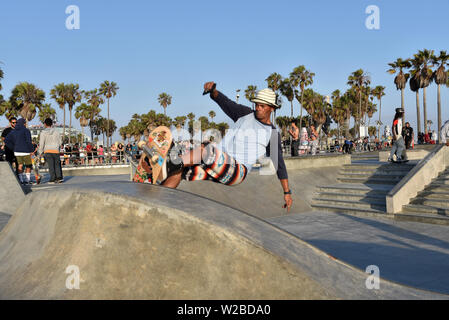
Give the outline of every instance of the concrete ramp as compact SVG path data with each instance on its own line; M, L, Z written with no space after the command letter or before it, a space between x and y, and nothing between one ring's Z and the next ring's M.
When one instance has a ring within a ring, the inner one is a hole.
M4 214L11 215L15 212L18 206L23 202L25 198L25 194L18 180L9 163L2 161L0 164L0 174L2 187L1 185L0 190L0 214Z
M210 200L184 192L155 186L121 182L109 182L31 192L0 234L0 299L423 299L447 298L446 297L381 280L379 291L366 288L367 274L335 259L314 247L260 219ZM78 289L72 288L80 280Z

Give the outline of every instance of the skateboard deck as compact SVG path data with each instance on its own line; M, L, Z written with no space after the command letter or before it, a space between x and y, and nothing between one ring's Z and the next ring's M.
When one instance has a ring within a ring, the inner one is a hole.
M133 180L137 182L145 182L155 184L158 182L162 182L162 173L161 175L162 168L165 162L173 140L171 132L169 128L164 126L160 126L155 129L149 134L148 141L141 141L137 146L144 151L141 157Z

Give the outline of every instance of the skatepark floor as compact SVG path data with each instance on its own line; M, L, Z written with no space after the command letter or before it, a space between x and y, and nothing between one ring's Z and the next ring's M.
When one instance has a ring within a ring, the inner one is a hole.
M320 249L339 260L343 261L364 271L369 266L374 265L378 267L381 277L395 282L421 289L440 293L449 294L449 279L446 275L449 264L449 230L447 226L410 222L396 221L390 218L382 218L362 217L339 213L308 211L308 212L288 214L281 216L267 218L262 215L252 214L280 228ZM129 175L118 175L114 176L87 176L65 177L64 186L80 186L87 185L91 186L97 182L129 181ZM45 179L42 184L30 187L33 191L46 190L59 187L59 185L48 185ZM4 228L10 216L0 212L0 231Z

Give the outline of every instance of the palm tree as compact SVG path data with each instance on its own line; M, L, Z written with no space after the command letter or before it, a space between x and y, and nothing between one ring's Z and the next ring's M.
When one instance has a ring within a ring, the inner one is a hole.
M350 74L347 84L354 88L355 90L359 95L359 108L357 111L355 120L359 121L358 122L358 130L357 134L359 135L360 134L360 130L361 120L363 115L362 104L362 94L364 90L364 87L367 87L370 83L370 78L367 74L363 69L358 69Z
M449 59L449 56L446 51L440 51L440 56L432 58L432 63L438 67L433 74L433 79L437 85L438 89L437 93L438 95L437 99L438 115L438 137L440 137L442 121L441 120L441 94L440 89L442 84L446 84L448 80L448 74L445 69L445 65Z
M101 110L98 106L84 103L82 104L76 108L76 113L75 115L76 119L80 119L80 123L82 127L87 122L90 128L92 142L93 140L93 136L95 131L96 121L98 117L101 112Z
M45 103L47 104L43 104L39 111L38 117L42 124L48 118L54 120L56 115L56 112L54 108L52 108L50 103Z
M12 117L17 117L18 115L18 111L12 107L11 102L9 101L4 101L0 103L0 116L6 115L5 116L8 121Z
M75 117L77 119L79 119L80 125L82 129L82 134L83 140L81 143L85 142L84 141L84 127L88 126L91 115L89 111L90 107L90 106L84 103L82 104L76 108Z
M276 117L275 121L278 126L281 130L282 134L282 137L285 139L287 136L287 129L290 124L292 120L292 118L285 116L278 116L280 117Z
M245 96L247 100L251 102L251 100L255 97L257 89L257 86L253 85L248 85L247 89L245 89ZM253 105L253 110L254 108L254 103L252 103Z
M282 80L282 76L280 74L276 73L272 73L264 80L268 82L267 83L268 87L274 91L276 93L278 93L278 91L281 85Z
M165 93L161 93L158 98L159 103L164 109L164 115L166 115L166 109L171 103L172 102L172 98L169 94Z
M26 82L21 82L14 87L10 98L11 107L16 110L22 117L28 121L30 121L36 116L37 110L41 108L43 103L45 99L45 92L37 87L33 84Z
M208 114L211 119L211 122L213 122L213 118L217 115L216 114L214 111L210 111L209 114Z
M2 69L0 67L0 80L4 78L4 73ZM0 92L2 90L2 86L0 82Z
M419 89L423 87L423 83L421 75L421 58L416 56L412 59L409 59L410 62L413 68L409 71L411 76L409 81L410 89L414 92L415 92L416 99L417 121L417 130L418 134L422 132L421 127L420 107L419 98Z
M388 64L388 65L392 68L387 71L391 74L395 74L397 70L399 70L399 74L395 77L394 82L396 86L397 90L401 90L401 108L405 110L404 103L404 90L406 86L408 79L411 75L408 73L404 73L403 69L410 68L411 64L410 60L404 60L400 58L399 57L396 61ZM404 115L403 117L403 122L404 120Z
M384 95L385 97L385 89L387 89L383 86L377 86L373 89L372 94L378 99L379 103L379 119L377 123L378 125L378 129L377 136L380 137L380 126L382 125L381 118L381 105L382 107L381 100L381 99Z
M79 85L77 84L67 84L65 87L65 100L68 106L69 112L69 141L69 145L71 142L71 138L72 118L72 110L75 104L81 101L82 97L82 93L79 89Z
M300 104L301 105L300 110L300 133L302 128L303 100L303 95L305 88L305 87L309 86L313 84L313 78L315 74L306 69L305 66L301 65L294 69L290 75L290 77L296 79L300 89L301 95L295 94L297 100Z
M63 109L63 141L65 141L65 134L66 114L65 108L66 100L65 96L66 88L66 87L64 83L59 83L52 88L50 92L50 97L59 105L60 109Z
M102 83L100 85L99 93L104 96L107 100L108 104L107 109L107 116L108 114L106 126L110 124L110 114L109 101L111 97L115 97L119 88L116 83L112 81L110 82L106 80ZM107 148L109 151L109 139L107 139ZM107 128L107 132L110 132L110 128Z
M430 64L434 58L434 50L429 50L425 49L419 51L418 54L413 55L421 62L421 73L420 78L422 82L423 94L423 111L424 123L427 123L427 108L426 89L430 84L432 80L433 71L430 69L434 66ZM425 133L427 133L427 126L425 126Z

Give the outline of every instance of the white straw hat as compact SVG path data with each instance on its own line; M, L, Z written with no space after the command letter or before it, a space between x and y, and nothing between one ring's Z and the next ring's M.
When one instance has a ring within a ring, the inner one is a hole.
M258 103L266 104L272 106L276 108L280 108L280 107L277 103L277 96L273 90L268 88L261 90L257 92L255 97L251 100L251 102Z

